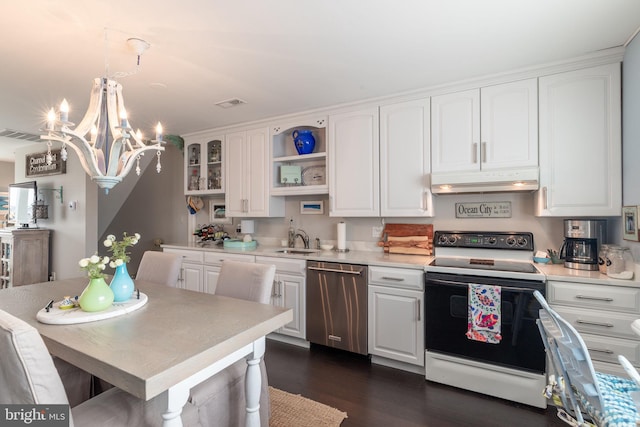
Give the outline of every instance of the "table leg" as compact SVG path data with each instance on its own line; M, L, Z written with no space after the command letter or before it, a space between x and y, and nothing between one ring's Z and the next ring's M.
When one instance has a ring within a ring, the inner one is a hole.
M260 416L259 412L260 406L261 382L260 362L265 352L265 336L253 342L253 352L246 357L247 363L247 368L245 380L246 412L246 418L245 427L260 427Z
M184 384L179 384L170 388L163 394L165 400L164 405L167 409L162 415L163 420L162 427L183 427L182 419L181 416L182 410L187 401L191 389Z

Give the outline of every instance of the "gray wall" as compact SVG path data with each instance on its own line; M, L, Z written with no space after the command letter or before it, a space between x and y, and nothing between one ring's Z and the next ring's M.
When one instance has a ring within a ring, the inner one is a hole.
M4 192L8 191L8 185L14 182L14 162L6 162L0 161L0 192Z
M51 250L52 254L51 271L56 273L56 278L61 279L81 276L85 274L78 266L78 261L97 252L104 256L108 254L102 243L103 235L99 231L99 220L102 210L110 211L111 199L92 182L82 168L75 152L69 149L66 174L36 178L39 188L63 188L64 204L59 200L56 193L45 190L40 196L49 206L49 219L38 221L38 226L52 230ZM187 231L184 207L182 163L181 151L169 145L162 157L162 174L157 174L155 168L155 158L138 179L133 170L124 180L139 181L131 194L120 208L105 233L121 237L123 230L130 234L137 232L141 234L143 240L132 252L132 268L128 272L135 273L143 250L152 249L154 239L158 238L168 241L186 241ZM16 150L15 173L10 182L30 180L24 177L25 154L47 150L43 143ZM70 210L68 203L76 200L76 210ZM180 226L180 213L182 213L184 225Z
M40 192L39 196L49 207L49 218L45 220L38 220L38 226L52 230L51 245L52 256L50 269L58 279L83 276L84 272L78 267L78 260L97 252L97 187L90 180L82 168L75 152L69 150L66 173L35 178ZM16 149L15 168L15 182L34 180L25 176L25 155L31 153L46 152L46 144L42 143ZM47 188L51 189L63 187L63 204L53 191L41 190ZM76 209L72 210L68 206L69 201L76 201Z
M159 175L156 171L155 151L151 154L153 158L149 166L139 178L135 176L135 171L130 172L125 180L137 180L136 184L129 196L122 205L111 222L106 226L104 233L100 236L99 243L101 253L108 254L102 243L107 234L114 234L119 240L124 232L131 235L137 232L141 235L141 241L135 246L131 247L131 261L127 268L130 274L134 274L144 251L148 250L161 249L154 246L153 241L158 238L165 242L187 242L187 228L186 224L187 214L183 186L183 159L181 151L174 146L168 144L161 156L162 171ZM119 189L117 185L107 196L100 195L100 207L104 206L108 209L109 197Z

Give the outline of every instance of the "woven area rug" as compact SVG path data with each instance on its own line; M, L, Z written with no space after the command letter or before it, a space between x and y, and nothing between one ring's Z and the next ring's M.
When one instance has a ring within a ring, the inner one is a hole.
M270 427L338 427L347 416L347 414L334 408L301 396L292 394L269 386L271 409L271 416L269 424Z

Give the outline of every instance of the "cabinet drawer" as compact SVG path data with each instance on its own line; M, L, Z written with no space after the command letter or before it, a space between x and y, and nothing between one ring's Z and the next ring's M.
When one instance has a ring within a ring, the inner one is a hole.
M602 286L570 282L549 281L547 288L547 297L550 304L565 304L580 307L585 307L616 311L620 311L640 314L640 289L636 288L613 286Z
M618 355L622 355L628 359L632 364L636 365L640 364L640 341L629 340L583 333L581 335L588 349L592 359L612 363L619 363L617 359Z
M302 275L306 275L306 261L302 260L274 257L256 256L256 263L267 264L272 264L276 266L276 271L279 273L285 273L285 272L293 274Z
M375 284L385 286L418 290L424 290L424 274L423 270L414 269L392 268L387 267L369 266L369 284Z
M163 251L169 253L173 253L182 256L184 262L189 262L198 263L202 264L203 260L203 252L195 250L183 250L168 248L164 248Z
M216 252L204 252L204 263L210 265L221 265L223 261L227 260L231 260L241 262L248 262L252 263L255 261L255 257L252 255L248 255L232 253Z
M578 308L563 306L551 306L555 311L581 333L592 333L592 334L625 338L636 340L639 338L631 328L631 323L638 318L639 315L610 312L602 312L586 310Z

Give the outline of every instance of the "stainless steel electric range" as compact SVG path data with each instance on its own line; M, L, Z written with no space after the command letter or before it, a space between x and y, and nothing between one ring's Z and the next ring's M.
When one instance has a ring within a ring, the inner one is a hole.
M545 294L545 277L532 262L534 250L533 235L527 232L480 232L436 231L434 235L435 259L425 268L425 359L426 379L542 408L546 407L546 400L541 393L546 383L545 367L546 363L544 348L536 323L539 306L533 295L535 289ZM488 306L494 311L482 311Z

